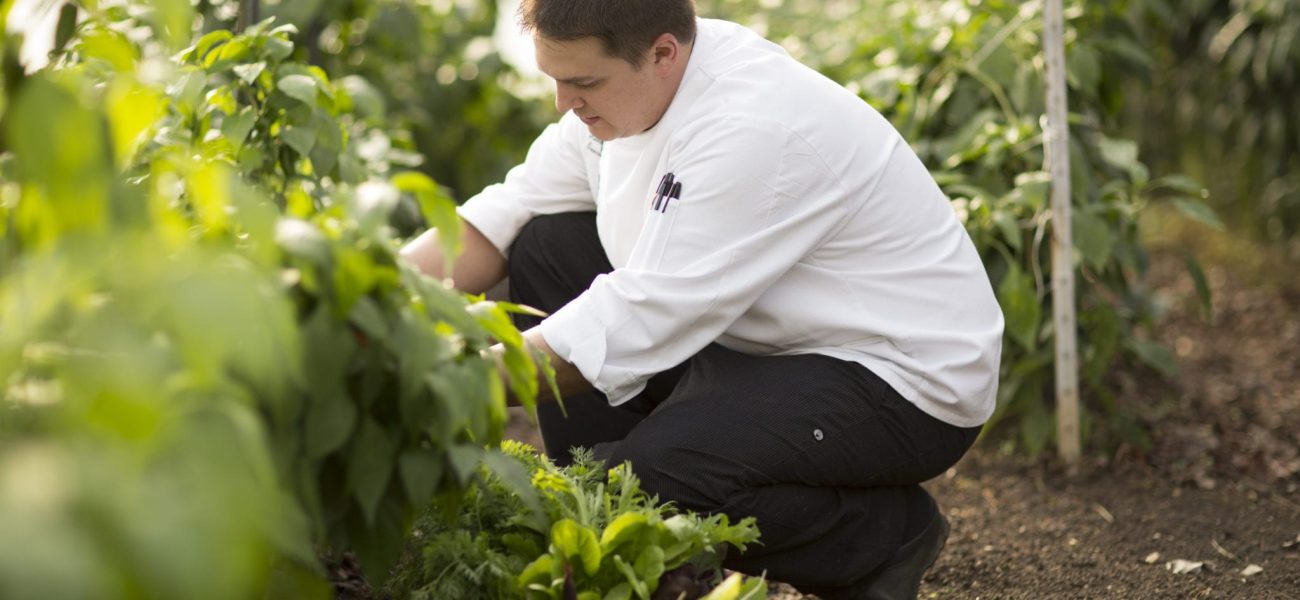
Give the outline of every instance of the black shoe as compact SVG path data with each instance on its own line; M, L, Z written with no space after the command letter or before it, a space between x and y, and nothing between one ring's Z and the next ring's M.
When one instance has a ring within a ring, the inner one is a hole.
M922 533L900 549L895 560L885 566L882 571L865 582L855 600L914 600L918 594L923 575L936 561L946 543L950 529L947 520L936 510L935 517Z
M871 575L857 583L848 587L831 589L827 588L799 588L807 593L812 593L825 600L915 600L918 594L923 575L937 559L945 545L950 529L948 522L934 504L933 517L922 532L902 546L891 560Z

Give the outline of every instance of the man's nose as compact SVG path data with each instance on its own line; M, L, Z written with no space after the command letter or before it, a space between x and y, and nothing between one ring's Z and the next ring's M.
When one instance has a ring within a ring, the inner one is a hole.
M581 108L585 103L572 87L562 84L557 84L556 89L556 107L558 112L563 113L572 109Z

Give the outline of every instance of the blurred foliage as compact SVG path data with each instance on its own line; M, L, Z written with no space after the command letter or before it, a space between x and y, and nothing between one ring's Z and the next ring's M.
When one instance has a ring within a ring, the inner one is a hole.
M397 556L415 513L435 496L458 496L500 439L506 417L505 392L486 348L499 340L514 394L528 406L536 392L536 368L506 312L516 307L468 298L419 274L397 256L396 213L404 200L447 232L448 251L456 247L454 204L433 181L418 172L392 172L402 156L388 144L365 145L386 135L365 82L293 63L292 29L264 22L239 35L211 32L188 47L189 3L104 3L82 12L64 10L54 62L29 75L17 63L18 36L5 36L0 100L0 377L0 535L27 543L0 551L0 596L8 598L111 597L320 597L327 594L311 545L353 549L371 576L382 576Z
M295 37L299 57L335 76L359 75L379 92L376 100L392 126L404 133L402 139L428 160L420 169L464 199L502 178L507 170L522 160L528 144L555 115L546 103L522 97L516 92L522 84L516 71L498 54L492 39L498 16L497 2L472 0L283 0L261 6L262 15L298 27ZM211 16L208 27L218 29L234 26L239 0L219 0L202 5Z
M508 442L502 446L508 460L520 467L521 479L509 480L486 470L479 472L481 485L453 503L438 504L417 525L417 534L388 591L396 598L483 600L561 598L649 599L676 595L657 594L664 573L681 567L703 583L703 589L683 589L688 597L698 597L708 590L708 583L721 581L721 554L728 545L742 549L759 536L751 517L732 526L725 515L701 516L662 505L642 490L628 463L612 469L582 452L572 466L559 468L525 444ZM736 580L733 590L719 589L717 598L767 598L763 579ZM519 489L539 489L541 501L530 499L517 493ZM456 515L452 521L441 516L445 511Z
M1205 180L1212 191L1211 201L1240 229L1252 230L1269 240L1300 242L1300 87L1300 2L1268 0L1134 0L1133 18L1153 56L1149 76L1133 82L1125 91L1131 110L1129 127L1140 134L1145 155L1161 167L1183 169Z
M1042 1L922 0L904 3L879 0L825 2L810 0L718 0L701 3L701 13L734 18L783 45L797 58L849 87L891 120L934 173L981 253L1007 320L997 410L988 428L1012 420L1017 436L1009 441L1033 455L1054 440L1054 348L1052 343L1049 178L1044 158L1045 66L1041 55ZM1177 366L1168 350L1144 338L1143 329L1151 320L1151 299L1141 287L1147 257L1138 240L1137 215L1152 201L1169 201L1193 217L1217 224L1215 214L1201 201L1202 187L1183 176L1152 179L1134 141L1117 137L1108 126L1122 109L1125 78L1144 69L1149 61L1124 18L1122 2L1075 2L1066 2L1067 78L1070 91L1072 231L1075 246L1079 352L1083 390L1085 439L1103 446L1119 441L1143 444L1146 438L1131 416L1118 409L1104 378L1117 363L1130 357L1172 376Z

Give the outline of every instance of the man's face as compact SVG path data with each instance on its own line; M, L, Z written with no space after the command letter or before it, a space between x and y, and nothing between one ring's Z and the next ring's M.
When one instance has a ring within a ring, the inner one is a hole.
M664 115L675 91L667 89L668 81L664 76L664 69L650 58L655 53L647 52L646 59L638 70L624 60L608 56L602 42L595 37L568 41L556 41L534 35L538 68L556 81L556 108L562 113L571 109L587 125L591 134L604 141L636 135L650 128Z

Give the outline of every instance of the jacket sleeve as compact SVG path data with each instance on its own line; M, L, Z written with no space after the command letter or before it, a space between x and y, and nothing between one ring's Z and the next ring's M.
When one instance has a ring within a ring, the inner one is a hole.
M615 406L640 392L649 376L677 365L719 337L770 286L832 234L847 212L843 187L803 140L776 122L735 118L714 123L685 142L670 141L665 168L681 186L680 197L657 209L652 204L656 189L646 190L647 219L626 267L598 277L589 290L539 325L547 342L557 354L575 365Z
M558 123L548 126L530 147L524 162L510 170L503 182L490 186L464 203L458 210L460 216L480 231L504 255L521 228L536 215L595 210L595 204L588 178L583 148L590 138L585 126L569 112Z

